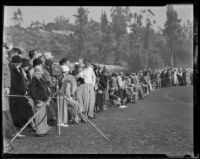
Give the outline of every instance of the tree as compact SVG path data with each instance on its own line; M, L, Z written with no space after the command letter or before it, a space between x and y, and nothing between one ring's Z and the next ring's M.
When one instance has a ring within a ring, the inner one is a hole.
M102 12L101 17L101 29L102 33L107 33L109 30L109 26L107 16L105 12Z
M87 56L85 52L85 44L87 40L86 27L87 22L88 24L88 15L89 11L86 9L82 7L80 7L79 9L78 7L77 13L74 15L75 19L76 28L75 29L75 34L77 42L77 49L78 49L77 51L81 53L77 56L80 56L77 58L83 58L83 60Z
M177 40L181 33L181 28L180 24L181 20L178 18L178 14L177 13L174 9L172 5L168 5L167 8L166 15L167 13L167 19L165 23L163 33L166 38L168 46L168 51L170 56L171 66L173 69L174 65L174 56L173 47L173 43Z
M124 51L126 50L128 46L125 45L120 42L123 42L123 38L127 38L127 30L128 24L131 20L131 14L128 7L112 7L111 10L112 27L112 31L115 36L116 43L115 50L115 64L119 64L123 61L126 61L127 56L123 53L128 53Z
M113 37L111 33L111 27L108 21L107 16L105 12L102 12L101 19L101 41L99 43L99 53L101 56L102 61L103 63L107 63L108 62L109 64L109 57L113 56L112 55L112 51L111 50L113 46Z
M145 21L146 21L146 25L144 30L143 41L143 49L142 47L143 51L141 52L145 53L141 56L143 56L143 69L147 69L149 66L148 67L149 63L149 57L150 55L148 54L151 54L149 46L150 46L150 36L152 35L150 35L152 31L152 29L151 29L154 23L156 23L155 19L154 21L153 18L155 15L150 9L146 9L148 10L146 11L142 14L146 14L147 17Z
M20 27L23 21L23 16L22 12L20 8L18 8L18 10L13 13L13 17L10 19L14 22L14 26Z
M55 25L56 25L58 30L66 29L65 30L70 29L68 28L69 24L69 19L63 16L59 16L54 19L55 23Z

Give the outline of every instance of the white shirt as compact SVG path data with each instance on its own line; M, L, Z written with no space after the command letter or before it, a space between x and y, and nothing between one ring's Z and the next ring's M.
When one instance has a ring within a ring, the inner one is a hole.
M79 73L80 77L82 77L84 79L85 83L89 84L93 84L91 85L95 86L96 78L95 74L92 68L90 67L87 68L83 71Z
M123 88L124 84L124 82L122 80L121 76L118 76L117 78L118 86L122 88Z

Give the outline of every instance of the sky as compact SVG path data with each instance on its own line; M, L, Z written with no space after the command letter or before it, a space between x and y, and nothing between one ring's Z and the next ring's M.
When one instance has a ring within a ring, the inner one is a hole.
M54 6L48 7L50 6L44 7L46 6L4 6L4 25L7 26L13 25L13 23L11 19L13 15L13 12L17 10L19 7L22 11L23 17L23 22L22 26L24 27L28 27L30 25L31 21L38 21L43 22L43 19L46 25L49 22L53 22L56 17L62 15L69 19L71 23L74 23L74 19L73 15L77 13L78 6L60 6L62 7L57 6L53 7ZM132 13L137 12L138 14L141 10L146 9L150 9L154 12L155 16L153 18L156 22L155 26L154 24L154 29L158 29L159 27L163 28L166 20L166 6L158 7L146 7L142 7L136 6L138 7L130 7L130 9ZM193 21L193 5L191 4L186 4L182 5L174 5L174 9L178 12L178 16L181 20L181 23L185 23L188 19L192 21ZM90 6L91 7L85 6L83 7L89 9L89 19L91 18L96 21L100 22L100 19L102 11L105 11L107 15L109 21L111 21L110 16L110 14L111 6L101 7L100 6L96 7Z

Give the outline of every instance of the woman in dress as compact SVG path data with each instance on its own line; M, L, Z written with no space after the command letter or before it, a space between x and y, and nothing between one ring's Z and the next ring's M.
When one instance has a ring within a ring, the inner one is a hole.
M50 130L50 128L47 123L47 111L46 107L43 107L45 103L48 99L50 95L50 93L45 83L42 78L43 76L43 68L40 66L36 66L34 69L34 73L30 86L30 94L34 102L35 106L36 114L39 110L40 112L37 116L35 117L36 131L36 137L41 137L45 135L47 135L48 130ZM40 110L42 107L42 110L41 111ZM49 105L49 104L50 103L46 104Z
M21 128L33 115L33 111L31 106L28 102L28 100L24 97L14 97L14 96L10 98L10 109L13 120L15 126ZM18 55L14 55L12 59L12 66L10 70L11 70L11 90L9 94L17 96L15 95L27 96L28 94L28 92L24 78L21 66L22 62L22 60Z

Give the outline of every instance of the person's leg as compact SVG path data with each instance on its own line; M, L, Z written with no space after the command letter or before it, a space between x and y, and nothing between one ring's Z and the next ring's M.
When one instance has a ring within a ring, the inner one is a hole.
M107 109L106 102L107 104L106 95L107 97L106 91L103 91L102 98L102 110L107 110Z
M93 84L88 84L89 92L89 105L88 112L88 116L93 118L94 116L94 110L95 98L94 89L92 85Z
M139 87L139 93L140 99L144 99L144 95L143 91L141 87Z
M119 88L118 92L119 98L120 96L121 101L123 101L123 89L121 88Z
M13 123L12 117L10 113L10 110L6 110L8 111L4 111L5 118L6 118L10 126L10 130L9 128L10 132L11 135L12 133L12 135L17 133L17 130Z
M88 114L89 100L89 88L87 84L84 84L82 97L83 103L83 113L87 118Z
M47 115L48 121L54 122L51 124L55 124L57 115L57 103L55 103L53 99L52 101L51 99L50 104L47 108L47 113L48 111Z
M56 99L58 99L57 104L58 114L57 121L58 123L56 124L63 124L64 112L64 102L63 97L60 96Z
M99 112L102 108L102 94L97 91L96 96L96 101L95 105L96 109L96 112Z

